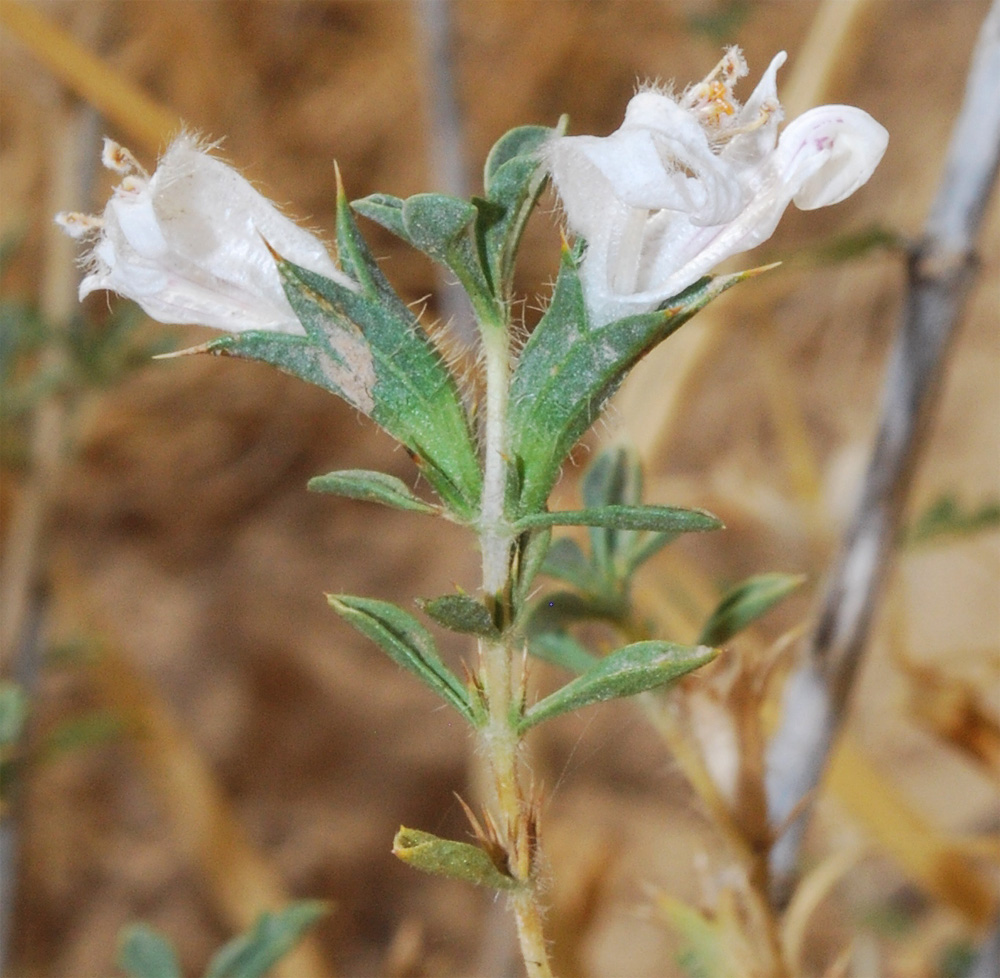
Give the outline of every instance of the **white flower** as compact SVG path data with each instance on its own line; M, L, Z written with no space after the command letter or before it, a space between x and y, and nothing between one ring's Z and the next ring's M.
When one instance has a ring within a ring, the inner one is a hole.
M608 137L556 137L546 148L546 158L570 228L588 242L580 273L591 313L599 323L650 310L695 282L726 258L760 244L772 234L784 210L792 200L800 209L813 209L842 201L868 180L885 151L889 134L868 113L850 106L828 105L807 111L778 134L782 113L776 90L776 73L787 57L783 51L776 56L744 106L733 98L734 83L748 71L739 48L730 48L711 75L679 96L651 89L640 91L629 103L622 126Z
M183 132L171 144L150 177L128 150L106 139L102 163L124 176L100 217L72 213L57 215L57 220L73 237L93 236L93 244L85 259L88 273L80 285L80 299L98 289L109 289L137 302L152 318L166 323L203 325L230 332L261 330L303 335L304 331L287 300L269 246L284 258L354 289L356 285L336 267L320 240L285 217L240 174L201 148L192 136Z

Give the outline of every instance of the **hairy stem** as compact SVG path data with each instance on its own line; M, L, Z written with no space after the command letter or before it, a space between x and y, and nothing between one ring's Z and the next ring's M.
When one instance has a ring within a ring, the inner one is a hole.
M528 978L547 978L551 976L542 927L542 915L534 869L535 821L532 802L523 790L519 750L519 736L514 727L516 699L524 688L520 657L513 648L508 627L511 615L509 581L515 536L505 514L507 409L510 366L509 335L506 327L483 329L486 384L486 416L484 434L484 484L479 532L482 555L483 592L503 629L500 639L480 641L481 678L489 710L488 721L482 731L482 747L492 774L492 787L500 837L506 848L509 872L522 884L510 898Z

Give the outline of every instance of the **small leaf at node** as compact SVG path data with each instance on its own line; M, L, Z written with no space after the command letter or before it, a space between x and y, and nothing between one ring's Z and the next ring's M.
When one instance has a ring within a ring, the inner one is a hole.
M401 214L407 234L413 245L435 259L445 260L451 244L463 234L476 217L476 208L467 201L443 194L422 193L410 197L403 202Z
M698 643L717 646L727 641L734 635L765 614L804 582L805 576L779 573L767 573L748 578L727 593L710 616L698 638Z
M712 660L717 654L717 650L704 646L691 647L655 640L635 643L613 652L577 678L538 702L525 713L518 724L518 732L523 732L543 721L608 699L632 696L669 683Z
M342 470L309 479L308 486L310 491L327 493L360 500L379 503L393 508L429 514L440 514L440 509L420 499L398 478L381 472L365 470Z
M296 901L278 912L263 912L250 931L231 940L218 951L210 963L205 978L263 978L279 959L295 947L306 930L328 911L328 905L320 900Z
M489 611L483 603L470 596L462 594L452 594L433 599L419 600L418 604L429 617L444 627L457 632L495 638L499 633Z
M510 890L518 887L518 881L499 869L484 850L477 846L451 840L445 840L423 831L401 827L394 838L393 854L403 862L425 872L500 890Z
M119 936L119 945L117 963L131 978L181 978L181 971L175 952L169 941L157 931L142 922L124 927Z
M389 602L347 595L326 595L332 608L359 631L377 644L398 664L410 671L454 707L471 723L476 724L477 720L467 689L441 659L432 635L411 615Z
M538 126L522 126L509 131L496 142L487 159L484 170L485 200L473 200L479 211L475 232L490 276L494 294L504 300L510 290L516 256L525 225L544 187L547 177L540 151L550 139L565 132L568 121L564 115L555 129Z

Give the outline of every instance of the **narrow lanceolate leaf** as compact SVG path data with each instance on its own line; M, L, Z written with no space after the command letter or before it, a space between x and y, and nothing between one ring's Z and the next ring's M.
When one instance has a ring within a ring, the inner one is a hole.
M501 872L483 849L471 844L443 839L423 831L401 827L394 838L393 854L403 862L421 871L499 890L511 890L518 886L517 881L505 872Z
M547 180L547 172L541 161L540 150L552 137L564 134L568 120L564 115L557 127L523 126L509 131L497 141L487 158L484 170L485 198L473 200L479 212L475 231L495 295L503 299L509 294L516 256L523 230Z
M341 470L310 479L307 487L311 491L327 493L344 497L378 503L398 509L429 514L440 514L440 509L420 499L398 478L381 472L365 470Z
M717 654L717 650L704 646L690 647L663 641L644 641L621 648L601 660L587 671L558 690L538 702L523 715L517 725L520 733L546 720L608 699L632 696L667 684L712 660Z
M499 633L490 613L483 603L467 595L453 594L432 599L422 600L418 602L422 610L432 619L444 627L457 632L487 637L497 637Z
M139 923L127 926L120 932L117 964L132 978L181 978L181 970L174 951L167 939L147 925Z
M676 297L661 311L624 318L596 328L590 324L577 271L578 256L566 247L550 306L523 350L513 376L510 395L511 460L518 475L518 498L510 500L511 510L525 515L542 509L562 464L572 447L597 418L602 407L634 364L714 298L752 273L702 279Z
M467 689L442 660L432 636L413 616L389 602L346 595L326 595L332 608L359 631L377 644L397 663L414 674L472 723L478 722Z
M296 946L306 930L328 911L328 905L321 901L297 901L278 912L265 912L259 916L252 930L230 941L213 957L205 978L263 978L280 959Z
M538 512L523 516L516 523L514 528L518 531L556 525L576 525L602 527L614 530L645 530L676 533L685 532L700 532L719 529L724 526L719 519L707 511L655 505L612 505L598 508L572 511Z
M806 578L802 575L792 575L780 573L767 573L748 578L727 593L706 622L698 639L699 643L711 645L720 645L766 613L801 585Z

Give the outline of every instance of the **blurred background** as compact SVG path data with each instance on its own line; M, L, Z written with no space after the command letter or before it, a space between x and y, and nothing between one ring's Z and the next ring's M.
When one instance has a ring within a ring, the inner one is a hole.
M454 791L468 796L472 741L432 697L329 611L323 592L349 592L401 602L477 586L474 542L456 527L305 491L307 478L338 468L379 468L415 484L408 456L339 400L258 364L194 357L152 363L150 353L203 341L205 333L134 321L127 346L75 369L40 343L41 323L94 338L121 325L123 302L95 294L77 315L75 245L53 234L51 215L60 208L99 212L114 180L97 165L103 133L127 145L151 170L167 127L183 123L206 136L266 194L321 233L333 227L335 159L350 197L479 186L490 145L511 126L570 118L573 133L613 131L640 80L701 79L731 42L743 46L750 68L745 97L778 49L790 52L778 84L792 115L819 101L860 105L890 129L889 151L870 183L843 205L810 214L790 212L772 240L738 267L784 258L783 268L734 291L645 362L563 474L556 500L575 505L580 469L599 442L627 435L645 454L649 501L710 508L729 530L669 548L642 572L643 599L671 637L690 641L696 614L743 575L772 570L807 574L807 584L747 639L765 648L810 615L870 448L887 350L900 313L906 261L892 239L918 237L936 187L986 1L742 2L735 0L450 0L442 40L439 8L405 0L357 2L226 0L7 3L0 45L0 174L5 356L19 355L3 420L4 573L21 629L44 654L25 674L32 701L2 873L16 883L8 974L57 978L112 974L117 931L142 918L173 938L191 974L263 904L294 896L328 899L333 906L291 975L464 975L488 972L511 937L483 894L406 869L389 852L400 823L460 839L467 830ZM1000 495L1000 239L995 199L980 239L982 267L957 339L908 510L911 525L937 506L949 531L901 549L853 703L846 768L823 790L809 852L861 845L865 853L810 919L808 963L819 975L850 941L887 976L944 976L975 943L996 904L1000 537L988 514ZM646 886L698 897L698 866L719 844L668 753L627 701L552 723L533 742L535 779L545 787L544 840L553 875L551 935L576 949L564 974L677 975L675 937L646 908ZM25 6L157 103L114 112L87 107L71 56L34 26L35 51L9 16ZM526 329L544 305L558 255L558 210L547 195L529 227L517 278ZM369 224L363 228L400 295L439 318L437 270ZM452 93L461 138L453 171L441 137L442 90ZM439 636L453 664L467 652L460 638ZM825 247L853 235L851 258ZM11 644L4 676L16 674Z

